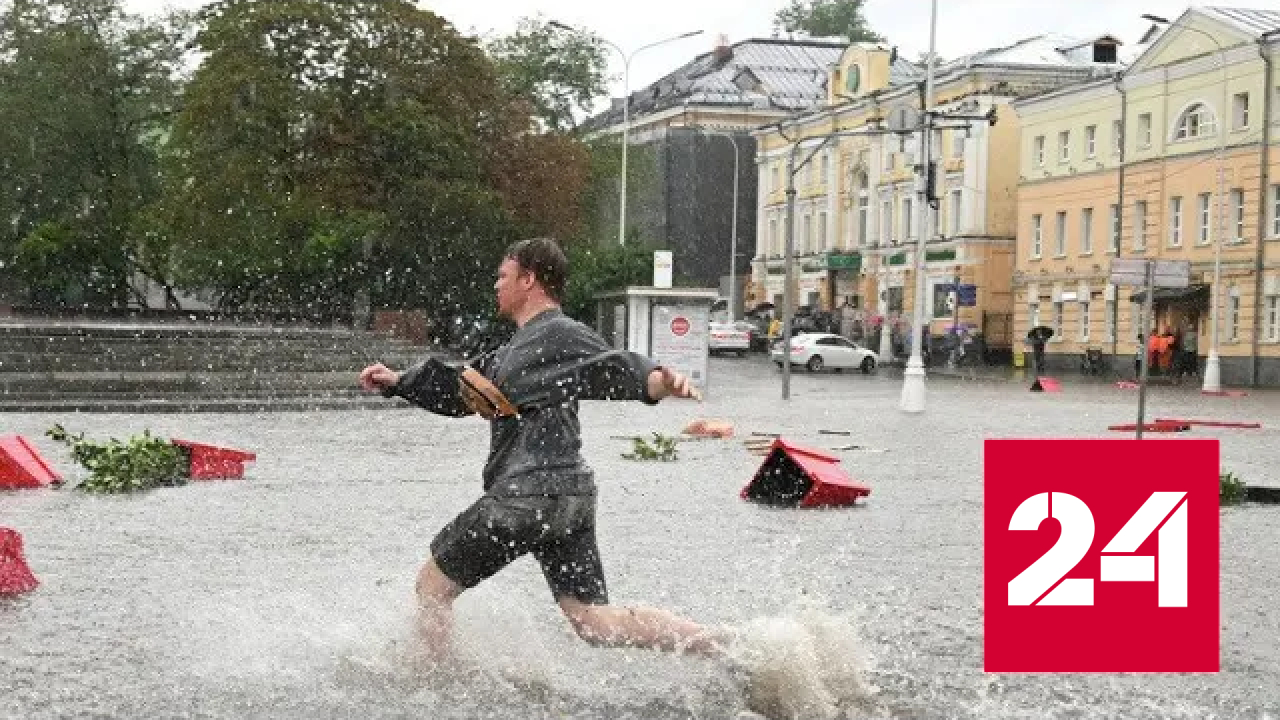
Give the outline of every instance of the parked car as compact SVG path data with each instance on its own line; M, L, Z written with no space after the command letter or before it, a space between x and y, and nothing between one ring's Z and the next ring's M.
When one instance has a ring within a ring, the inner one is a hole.
M725 352L736 352L740 357L750 350L751 336L749 325L743 328L743 323L722 323L712 322L709 326L709 349L710 353Z
M818 372L826 368L831 368L838 371L846 369L858 369L867 375L875 370L877 361L876 353L838 335L830 333L809 333L791 338L790 353L783 353L782 342L775 343L770 352L771 359L780 367L787 361L787 354L791 365L802 365L812 372Z

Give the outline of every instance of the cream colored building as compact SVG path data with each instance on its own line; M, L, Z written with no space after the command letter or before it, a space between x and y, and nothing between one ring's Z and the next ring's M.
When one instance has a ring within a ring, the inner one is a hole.
M829 107L757 130L759 213L750 300L783 306L786 166L793 144L799 142L801 160L814 148L822 149L795 177L796 201L792 223L797 269L794 303L830 310L850 303L862 329L887 321L897 337L906 334L914 309L914 250L918 235L916 169L923 157L919 132L903 136L881 132L890 114L903 107L921 107L922 70L901 60L891 62L890 50L873 44L852 44L829 73ZM933 135L939 205L927 234L926 297L931 334L944 334L953 321L946 288L956 280L977 287L977 306L961 308L959 321L982 334L991 348L1009 350L1012 343L1012 278L1017 211L1019 123L1010 106L1012 100L1113 72L1118 66L1118 44L1109 37L1081 41L1047 34L961 58L936 68L935 101L939 112L978 116L994 112L997 124L945 122ZM863 133L823 143L835 131Z
M1280 270L1272 243L1280 238L1280 177L1275 146L1280 83L1274 70L1280 12L1195 8L1184 13L1118 76L1080 84L1014 103L1022 125L1017 258L1014 282L1016 329L1019 339L1034 325L1052 326L1056 334L1047 347L1050 368L1077 370L1085 349L1096 348L1113 357L1113 369L1131 375L1141 319L1140 289L1109 285L1111 263L1114 258L1158 258L1190 261L1193 287L1185 290L1163 289L1155 292L1153 321L1159 331L1196 329L1201 363L1209 350L1213 268L1220 196L1224 201L1220 333L1223 384L1280 384ZM1225 146L1223 195L1218 192L1219 147Z

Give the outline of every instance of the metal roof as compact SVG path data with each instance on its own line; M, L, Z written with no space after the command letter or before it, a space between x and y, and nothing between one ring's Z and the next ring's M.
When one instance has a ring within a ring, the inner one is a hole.
M756 38L741 41L722 50L705 53L648 86L631 93L630 113L634 118L684 104L732 106L762 109L806 110L824 105L826 98L829 69L838 62L848 46L845 41L837 39L813 39L793 40ZM617 99L610 109L591 118L583 124L586 129L607 127L622 121L621 99ZM741 85L734 80L744 74Z
M1202 7L1194 9L1211 17L1228 23L1251 35L1260 36L1269 32L1280 30L1280 11L1218 7Z

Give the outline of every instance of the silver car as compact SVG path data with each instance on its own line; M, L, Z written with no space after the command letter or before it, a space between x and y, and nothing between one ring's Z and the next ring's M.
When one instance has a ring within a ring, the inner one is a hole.
M826 368L830 368L840 371L846 369L858 369L867 375L875 371L878 356L872 351L862 347L839 335L828 333L807 333L792 337L789 356L791 366L803 365L811 372L819 372ZM775 364L781 367L786 360L781 341L771 347L770 355Z

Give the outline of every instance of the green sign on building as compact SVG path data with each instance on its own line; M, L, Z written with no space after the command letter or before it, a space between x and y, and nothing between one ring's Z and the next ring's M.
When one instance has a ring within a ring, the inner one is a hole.
M860 271L862 264L862 257L860 253L832 253L827 256L827 269L834 270L850 270L854 272Z

